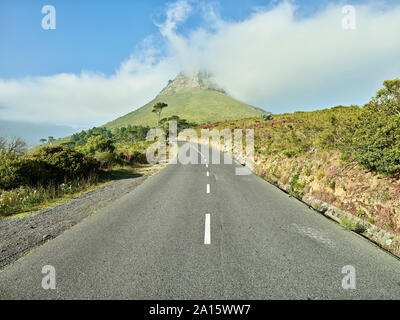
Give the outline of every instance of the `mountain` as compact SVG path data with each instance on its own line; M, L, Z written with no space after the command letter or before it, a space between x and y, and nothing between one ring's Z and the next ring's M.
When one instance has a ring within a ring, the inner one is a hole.
M174 80L170 80L168 84L152 101L140 108L105 125L108 129L130 125L155 125L157 121L157 116L152 111L152 107L158 102L165 102L169 106L163 110L161 116L162 118L176 115L191 122L199 123L203 123L244 118L261 115L264 111L235 99L227 94L224 90L220 88L213 82L210 73L204 72L195 72L190 75L180 73Z
M27 142L31 146L36 145L40 143L39 141L42 137L46 139L50 136L53 136L54 138L66 136L76 132L76 128L65 126L42 123L34 123L14 121L0 120L0 137L11 138L17 137L22 139Z

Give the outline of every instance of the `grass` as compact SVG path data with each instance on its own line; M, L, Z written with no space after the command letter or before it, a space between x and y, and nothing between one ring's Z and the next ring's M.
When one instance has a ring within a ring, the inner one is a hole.
M358 224L355 222L349 219L344 219L340 221L340 224L344 227L353 231L357 231L359 228Z
M206 123L220 121L228 119L237 119L261 115L264 112L259 109L235 99L221 92L201 89L188 89L181 92L170 94L159 95L153 100L144 106L128 114L106 124L105 127L110 129L117 127L121 127L129 125L147 125L152 126L156 125L157 119L156 115L151 112L154 104L158 102L164 102L168 104L167 108L163 110L161 117L167 117L176 115L191 122L200 123Z
M283 155L288 158L296 158L312 150L318 150L323 161L324 150L338 150L344 139L343 133L352 121L358 116L360 108L356 107L346 107L340 106L338 107L310 112L297 112L290 114L284 114L274 115L272 120L264 121L260 116L256 116L235 120L224 120L212 124L200 125L197 129L205 128L214 129L254 129L255 133L255 152L262 155L269 156ZM324 176L324 173L319 172L317 177L320 181Z
M80 195L102 187L110 183L123 179L138 177L149 172L145 170L150 166L146 165L140 165L133 167L116 167L103 173L99 176L67 182L60 185L50 185L46 187L40 186L35 188L24 186L8 191L0 191L0 220L11 216L17 218L23 217L31 214L31 212L47 208L53 206Z
M299 171L291 178L290 183L290 194L299 199L301 199L303 195L303 192L298 189L302 189L302 185L298 183L298 182L300 175L301 172Z

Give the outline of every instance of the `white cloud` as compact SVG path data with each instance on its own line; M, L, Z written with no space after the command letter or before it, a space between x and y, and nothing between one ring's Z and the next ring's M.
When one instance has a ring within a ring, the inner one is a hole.
M356 6L357 30L343 30L341 21L343 17L341 5L332 5L316 14L306 18L298 17L295 7L286 1L270 9L256 9L253 14L243 21L223 21L214 6L202 3L180 0L167 6L165 23L157 24L166 43L151 41L151 37L144 41L142 52L131 57L111 77L97 73L83 72L79 74L59 74L48 77L34 77L17 80L0 80L0 105L7 109L0 109L0 118L12 120L44 121L63 124L88 125L99 125L131 111L152 99L171 77L182 69L189 72L203 67L214 74L217 83L237 98L275 112L286 112L340 104L363 103L369 100L384 79L393 78L400 75L400 38L397 33L400 28L400 5L389 9L372 4ZM204 14L204 26L185 34L179 33L179 25L189 18L190 14L199 10ZM160 56L160 45L168 48L166 56Z
M174 77L179 68L172 59L166 58L156 62L154 56L154 52L148 51L144 59L138 59L132 56L129 60L122 63L120 69L113 75L109 77L99 73L83 72L79 75L71 74L59 74L47 77L30 77L19 80L0 80L0 104L8 107L0 112L0 118L7 120L40 122L44 122L80 126L91 126L104 124L141 106L151 100L166 83L168 79Z
M397 34L400 29L400 5L390 10L384 7L371 4L356 6L357 30L342 30L342 6L332 5L317 14L307 18L297 18L295 7L288 2L282 2L271 10L259 9L246 20L239 22L225 22L220 19L214 23L217 31L209 32L204 29L197 30L186 37L173 34L170 41L171 51L175 53L185 69L190 70L203 66L214 74L217 82L234 96L242 100L268 109L275 112L284 112L319 107L327 107L339 104L366 103L385 79L392 78L400 75L400 38Z
M161 34L167 37L175 37L175 32L177 28L179 23L185 21L188 17L192 9L192 7L187 0L179 0L178 1L171 3L167 5L166 17L166 21L162 24L158 24Z

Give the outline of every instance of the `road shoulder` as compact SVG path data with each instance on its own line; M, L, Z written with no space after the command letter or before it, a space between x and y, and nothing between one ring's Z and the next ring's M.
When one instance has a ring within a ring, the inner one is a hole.
M135 189L151 176L155 174L164 168L166 164L142 168L137 177L133 177L112 182L101 187L82 194L55 206L27 214L20 218L19 217L0 220L0 270L6 266L14 262L37 247L58 236L84 219Z

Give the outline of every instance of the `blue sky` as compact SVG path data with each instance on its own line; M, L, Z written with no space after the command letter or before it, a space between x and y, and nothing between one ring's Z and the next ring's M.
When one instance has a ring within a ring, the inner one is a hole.
M128 58L138 44L149 35L158 34L158 29L154 23L165 18L164 10L166 5L166 1L156 0L120 0L113 1L107 0L88 0L84 1L72 0L53 0L49 1L31 0L2 0L0 4L0 36L2 44L0 51L0 78L15 78L27 76L40 76L66 72L79 73L82 69L111 74L117 69L122 61ZM210 2L218 7L222 19L230 21L238 21L246 19L257 7L269 8L277 2L265 0L223 0ZM339 1L318 0L300 0L292 2L300 8L297 13L300 17L311 15L328 4ZM41 8L49 3L56 7L57 30L46 31L41 28L41 21L42 17ZM181 26L179 32L183 33L202 25L203 22L196 13ZM351 1L352 4L367 2L365 1Z
M383 80L400 76L400 53L400 0L351 1L309 0L240 0L174 0L169 2L154 0L139 1L71 0L1 0L0 7L0 120L42 122L83 127L99 125L132 111L150 100L180 71L190 72L197 68L204 68L211 72L220 86L235 98L276 113L321 109L340 104L365 104L379 88ZM357 15L357 29L349 31L341 27L343 5L354 5ZM56 8L56 30L41 29L42 7L50 4Z

